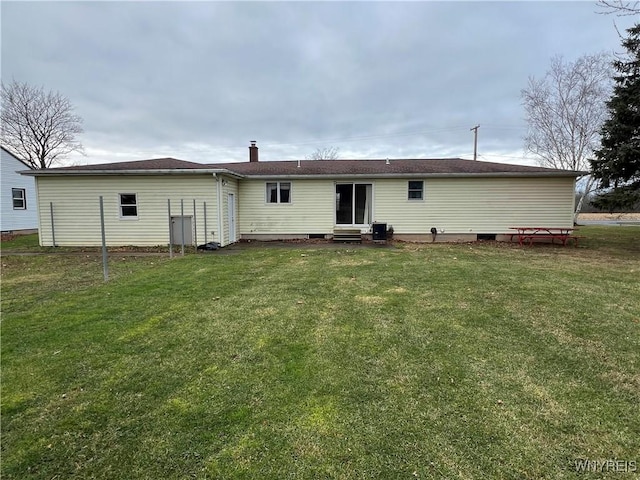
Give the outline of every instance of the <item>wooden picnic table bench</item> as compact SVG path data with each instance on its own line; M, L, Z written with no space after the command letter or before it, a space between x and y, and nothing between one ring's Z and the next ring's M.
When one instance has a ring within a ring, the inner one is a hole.
M511 241L513 241L513 237L517 235L519 244L522 245L528 241L530 246L532 245L534 240L541 239L550 239L553 244L557 238L564 247L570 239L574 241L574 246L577 247L579 239L583 238L572 234L576 229L573 227L509 227L510 229L518 231L511 234Z

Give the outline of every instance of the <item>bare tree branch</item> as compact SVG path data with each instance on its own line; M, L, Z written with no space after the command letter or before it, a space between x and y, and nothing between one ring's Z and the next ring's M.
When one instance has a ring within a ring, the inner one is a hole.
M312 153L306 156L306 160L332 160L339 159L339 147L326 147L324 148L318 148Z
M530 76L527 87L520 92L528 124L528 131L525 137L525 148L536 156L540 165L553 168L580 171L590 171L589 160L599 143L601 127L606 117L606 102L611 90L611 58L605 52L594 55L585 55L573 62L566 62L559 56L552 58L550 68L541 80ZM595 183L589 180L584 192L586 196L592 190ZM576 207L581 207L581 200Z
M604 11L596 12L607 15L614 14L618 16L627 16L640 14L640 1L608 0L599 0L596 5Z
M14 81L8 85L2 83L1 90L2 111L1 115L2 123L0 138L4 147L36 169L47 168L73 151L83 153L83 147L75 136L83 132L81 116L73 114L73 106L67 98L56 92L46 92L42 89Z

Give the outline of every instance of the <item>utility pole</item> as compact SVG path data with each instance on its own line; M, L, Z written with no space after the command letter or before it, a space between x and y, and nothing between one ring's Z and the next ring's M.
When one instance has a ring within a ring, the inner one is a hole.
M477 148L478 130L480 126L481 125L476 125L476 126L470 129L470 131L474 131L474 156L473 160L476 161L477 159Z

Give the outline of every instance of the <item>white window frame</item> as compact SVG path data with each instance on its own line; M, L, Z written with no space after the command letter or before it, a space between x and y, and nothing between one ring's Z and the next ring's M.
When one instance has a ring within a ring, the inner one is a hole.
M118 206L119 218L122 220L137 220L139 217L139 209L138 198L137 193L126 192L128 193L118 193ZM134 196L135 200L135 204L128 204L130 203L124 204L122 202L122 197L126 195L127 196ZM135 215L125 215L123 212L123 207L131 207L135 207L136 211Z
M407 190L407 197L408 201L424 201L424 196L425 184L424 180L409 180L407 184L408 189ZM420 189L411 188L411 182L422 184ZM411 192L420 192L420 197L411 197Z
M287 205L292 203L292 182L288 181L284 182L278 181L271 181L265 183L265 203L274 205L279 204ZM288 185L289 196L288 201L283 202L281 198L283 184ZM275 184L276 188L276 201L271 201L269 186Z
M14 210L27 210L26 193L26 188L12 188L12 204ZM16 206L16 200L21 201L23 206ZM16 197L16 193L21 193L20 197Z
M363 228L371 225L375 216L375 207L374 203L375 195L375 183L372 181L339 181L334 183L334 190L336 197L336 207L334 211L334 225L341 227L346 227ZM346 185L351 186L352 190L351 199L351 223L338 223L338 213L337 208L340 200L338 195L337 188L340 185ZM370 221L363 223L356 223L356 186L369 186L370 190L368 195L369 201L368 207L369 209L365 215L365 219Z

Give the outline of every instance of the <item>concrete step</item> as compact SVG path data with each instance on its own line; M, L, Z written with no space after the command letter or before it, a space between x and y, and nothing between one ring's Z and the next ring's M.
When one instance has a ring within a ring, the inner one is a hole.
M334 229L333 236L333 241L337 242L362 243L362 235L360 229Z

